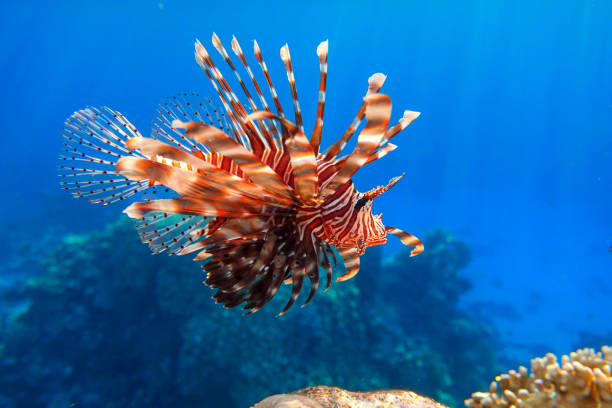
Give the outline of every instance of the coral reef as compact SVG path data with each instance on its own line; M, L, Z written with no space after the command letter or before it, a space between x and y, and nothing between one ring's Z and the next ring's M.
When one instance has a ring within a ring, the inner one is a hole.
M0 405L12 408L28 407L103 406L109 408L131 406L205 406L246 407L264 397L317 384L331 384L354 390L408 388L455 407L471 390L483 387L497 367L488 329L457 309L457 299L469 286L459 271L470 260L467 246L443 231L430 232L424 240L429 251L413 259L406 250L390 261L384 262L374 247L364 255L361 273L351 281L333 285L329 291L319 293L307 308L297 308L281 318L274 317L287 300L288 287L271 304L253 316L242 316L240 310L223 310L210 299L212 292L202 284L202 271L189 259L150 254L126 219L96 233L55 237L55 245L36 256L42 260L38 274L29 274L26 281L4 292L1 300L20 307L2 310L0 317Z
M470 408L612 408L612 346L604 346L600 353L588 348L578 350L568 355L562 356L560 366L554 354L549 353L543 358L532 359L532 371L530 375L525 367L520 367L518 372L512 370L507 374L500 375L490 385L490 392L475 392L464 404ZM256 404L251 408L446 408L437 402L410 391L398 390L363 392L352 392L335 387L321 386L313 386L292 393L273 395Z
M531 363L531 373L524 367L520 367L518 372L513 370L499 376L491 384L488 392L476 392L464 403L469 408L612 408L612 376L611 372L612 358L612 347L605 345L599 353L587 348L562 356L560 364L554 354L549 353L545 357L533 359Z
M316 386L300 390L290 394L282 394L269 397L254 405L253 408L446 408L446 407L428 398L420 396L414 392L399 390L364 392L351 392L336 387Z

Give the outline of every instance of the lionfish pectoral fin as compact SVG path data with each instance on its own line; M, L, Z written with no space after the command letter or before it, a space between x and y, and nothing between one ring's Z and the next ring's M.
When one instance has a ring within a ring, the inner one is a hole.
M116 172L115 165L122 156L141 156L138 152L134 152L125 147L126 143L130 138L141 137L137 129L120 113L107 108L98 109L91 107L76 112L66 120L63 131L64 143L64 150L60 157L59 173L62 188L72 193L75 198L86 198L93 203L108 204L125 199L147 189L150 185L149 180L127 180Z
M140 137L136 137L128 140L126 144L129 148L137 150L148 157L156 157L160 160L164 160L164 164L174 167L178 167L189 172L206 175L206 182L218 190L227 192L227 196L238 196L258 200L264 198L271 203L281 205L291 205L292 201L271 194L267 194L265 189L248 181L217 166L208 160L206 156L196 154L199 150L192 151L183 145L183 150L177 147L155 139ZM191 175L185 174L186 178ZM208 154L208 159L210 159L210 154Z
M169 96L159 103L157 109L157 114L153 123L153 127L151 137L180 149L187 151L200 159L205 154L210 153L209 149L204 145L198 143L189 138L185 138L183 132L173 126L173 122L178 119L182 122L188 122L205 123L226 132L231 129L231 122L226 113L209 98L205 98L194 92L184 92L173 96Z
M251 314L259 310L269 302L274 296L276 294L289 267L288 257L281 253L277 253L271 263L272 269L264 279L262 279L251 288L253 292L247 301L247 303L244 308L249 310L246 314Z
M386 232L399 238L404 245L409 246L413 248L409 255L412 257L421 254L424 250L424 246L422 242L416 237L411 234L405 232L396 228L392 227L385 227Z
M129 179L136 180L152 179L172 190L188 201L191 208L203 212L196 215L227 217L249 217L259 215L271 215L292 212L284 206L252 198L242 194L234 189L230 189L215 181L214 175L205 176L198 173L186 171L180 168L141 158L124 156L117 163L116 167L118 172ZM154 206L155 200L149 205ZM146 204L141 208L147 209Z
M290 298L288 302L281 312L276 316L279 317L286 313L296 301L301 291L306 273L304 266L296 266L298 265L292 267L292 290Z
M338 251L344 262L345 268L348 271L341 275L337 278L337 282L340 282L348 280L354 277L359 271L360 265L360 261L358 251L356 248L340 248Z
M322 251L322 265L326 272L326 280L327 280L325 289L323 290L327 291L330 288L332 280L332 268L330 260L328 254L328 248L324 247ZM332 253L333 255L333 250ZM335 258L334 261L335 263Z
M176 255L187 245L191 242L193 238L192 231L201 230L203 226L207 226L208 218L183 214L172 214L161 212L154 212L148 213L134 220L139 235L142 242L148 246L154 254L160 253L165 251L171 255Z
M211 258L213 255L209 253L205 250L201 250L194 258L194 261L202 261Z
M286 119L266 111L260 111L249 114L244 121L250 121L266 119L273 119L279 121L288 132L290 136L285 140L285 144L289 152L295 183L295 189L298 196L304 204L316 204L315 199L317 195L317 186L318 180L316 159L313 148L301 129L297 126Z
M246 240L255 239L259 237L263 234L267 224L257 217L247 218L230 219L224 222L222 226L213 230L215 232L205 231L200 235L205 238L187 246L177 254L184 255L210 247L224 243L231 243L227 246L236 246Z
M305 302L300 306L302 307L306 306L314 297L318 289L319 285L319 259L318 254L316 248L314 251L314 256L311 256L307 262L306 267L306 274L310 281L310 292Z
M134 202L123 211L126 214L131 218L138 219L149 213L156 212L171 214L179 214L200 216L207 217L228 217L232 218L253 217L265 214L258 214L253 206L231 205L226 203L218 208L214 207L214 199L212 202L198 197L191 197L184 196L176 198L152 200L141 202Z
M179 128L184 128L186 136L198 142L209 146L214 150L221 153L235 162L254 184L257 184L264 188L271 194L290 200L294 203L299 203L293 192L289 186L285 184L278 174L266 164L261 161L248 149L240 143L234 140L224 132L212 126L200 123L190 122L185 123L175 119L173 126Z

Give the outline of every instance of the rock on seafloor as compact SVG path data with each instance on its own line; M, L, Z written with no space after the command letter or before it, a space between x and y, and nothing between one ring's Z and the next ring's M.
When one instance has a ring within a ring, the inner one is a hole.
M289 394L280 394L271 396L254 405L252 408L447 408L447 407L429 398L421 396L411 391L397 390L362 392L353 392L334 387L322 386L309 387Z

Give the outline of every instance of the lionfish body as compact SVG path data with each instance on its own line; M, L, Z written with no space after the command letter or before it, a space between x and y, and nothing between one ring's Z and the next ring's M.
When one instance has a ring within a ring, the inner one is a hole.
M192 94L175 97L160 105L151 137L146 138L121 114L110 109L89 108L77 112L67 120L64 133L65 147L60 168L63 188L72 191L74 196L105 204L123 200L142 191L156 195L161 185L174 196L170 198L149 199L131 204L124 212L134 219L142 240L156 253L165 251L177 255L196 253L195 260L205 260L206 283L217 290L213 298L227 307L242 305L249 313L259 310L274 296L283 282L292 285L291 296L281 315L294 304L307 278L310 283L310 293L304 305L312 299L319 286L319 270L326 270L327 289L331 283L335 248L344 262L346 272L338 277L339 281L350 279L359 271L359 258L369 246L384 244L388 233L398 236L404 244L414 247L412 255L420 254L424 247L417 238L398 229L384 226L381 215L372 215L372 200L395 184L401 177L394 178L388 184L362 194L356 190L351 179L360 168L396 149L389 141L419 115L407 110L396 125L389 127L391 99L379 91L385 79L383 74L372 75L364 101L355 118L341 138L324 152L320 152L327 73L327 41L319 44L320 82L316 122L310 138L305 135L288 46L282 47L281 52L292 95L295 119L292 123L285 115L258 45L254 42L254 52L273 100L275 113L271 109L236 39L232 39L232 49L244 68L256 93L253 97L218 37L213 34L213 44L234 74L248 102L246 108L238 98L201 43L196 41L196 59L210 80L219 97L222 110ZM364 118L367 123L359 134L354 152L339 156Z

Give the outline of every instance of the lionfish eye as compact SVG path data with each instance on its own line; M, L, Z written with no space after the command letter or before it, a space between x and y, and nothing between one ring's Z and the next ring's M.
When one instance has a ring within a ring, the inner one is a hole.
M368 200L366 197L363 197L356 201L355 206L354 205L355 210L359 210L366 204Z

